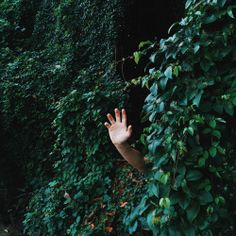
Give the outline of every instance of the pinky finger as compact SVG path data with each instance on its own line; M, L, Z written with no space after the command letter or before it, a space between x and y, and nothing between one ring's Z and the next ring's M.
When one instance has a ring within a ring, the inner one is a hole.
M104 125L109 129L111 126L108 122L105 122Z

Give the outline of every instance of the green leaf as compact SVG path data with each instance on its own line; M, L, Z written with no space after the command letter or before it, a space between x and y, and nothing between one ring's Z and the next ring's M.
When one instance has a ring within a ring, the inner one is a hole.
M221 6L219 7L223 7L227 1L228 0L218 0L217 3Z
M167 198L161 198L159 201L159 203L160 207L165 208L169 208L171 203L169 198L165 197Z
M161 176L159 181L163 184L166 184L167 183L169 179L170 173L169 172L165 174L164 174Z
M132 234L136 231L138 225L138 221L136 219L134 223L131 227L130 225L129 227L128 230L129 228L129 233Z
M189 205L190 203L190 198L187 196L183 196L185 197L180 198L179 202L178 202L180 207L185 210Z
M153 231L156 230L156 226L154 224L154 218L156 213L155 209L154 211L151 211L147 216L147 224L149 228Z
M149 58L152 63L155 63L155 59L157 55L157 53L155 53L151 54L151 56Z
M164 73L165 77L169 78L167 79L172 79L172 67L171 66L167 67L167 68Z
M194 46L194 54L196 54L200 48L200 46L201 45L197 44L195 45Z
M142 54L140 53L142 52L137 51L133 53L135 63L138 64Z
M217 151L216 147L212 146L209 150L210 155L211 157L215 157L217 152Z
M226 151L225 149L220 146L217 146L217 150L218 150L220 154L225 155Z
M140 41L138 48L140 49L144 47L152 44L152 42L150 41L142 41L141 43Z
M216 121L215 120L211 120L209 123L209 125L211 128L215 128L216 126Z
M192 0L187 0L185 4L185 9L188 9L191 5L193 2Z
M234 114L234 108L231 103L229 103L225 105L224 108L225 112L229 114L231 116L235 115Z
M191 170L189 171L188 171L186 175L186 179L189 181L195 181L201 178L202 177L202 173L200 171L196 170Z
M158 91L158 87L157 83L152 83L154 84L150 87L150 91L153 96L157 96Z
M193 136L194 132L194 129L192 127L188 127L188 129L187 129L189 134Z
M154 195L157 197L159 197L159 185L157 184L152 184L150 188L149 186L149 191Z
M160 80L160 87L164 90L166 87L168 80L168 78L166 77L162 78Z
M232 100L232 103L235 107L236 105L236 98L235 96Z
M199 198L201 205L204 205L213 201L213 198L211 193L207 191L204 191L200 193Z
M148 145L148 150L149 148L150 153L155 154L156 152L157 147L160 146L161 142L162 144L162 139L158 139L160 140L153 140L151 144Z
M179 66L174 66L173 73L174 76L178 77L179 73Z
M159 112L163 112L164 110L164 102L161 102L159 105Z
M202 157L200 159L199 157L198 164L199 167L204 167L206 162L206 159Z
M199 93L198 93L193 100L193 105L197 105L195 106L199 107L200 102L203 92Z
M195 236L195 231L193 227L191 226L184 228L184 235L187 236Z
M195 202L196 203L194 203L188 208L186 212L187 214L187 219L191 222L197 217L200 210L200 208L199 204Z
M232 9L228 9L227 12L227 13L229 16L230 17L234 19L235 18L233 14Z
M214 130L212 133L212 135L218 138L219 140L221 137L221 132L217 130Z

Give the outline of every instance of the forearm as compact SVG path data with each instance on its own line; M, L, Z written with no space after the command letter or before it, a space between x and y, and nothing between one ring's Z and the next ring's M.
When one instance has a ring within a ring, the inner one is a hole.
M138 151L133 148L132 148L127 142L122 144L116 145L115 146L116 148L126 161L130 164L135 168L142 172L146 172L148 168L147 167L145 164L144 158L142 154Z

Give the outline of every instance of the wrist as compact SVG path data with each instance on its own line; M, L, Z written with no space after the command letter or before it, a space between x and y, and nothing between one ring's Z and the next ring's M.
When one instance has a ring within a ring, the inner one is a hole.
M122 150L129 149L131 147L127 141L126 142L120 143L114 143L114 145L118 150Z

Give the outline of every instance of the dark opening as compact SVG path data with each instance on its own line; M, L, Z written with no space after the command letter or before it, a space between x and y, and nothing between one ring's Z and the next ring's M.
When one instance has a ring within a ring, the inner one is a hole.
M152 40L158 41L162 38L168 38L168 29L173 23L181 19L184 13L184 0L151 0L147 1L143 0L124 0L124 15L123 24L118 37L117 46L117 53L116 57L119 62L117 65L117 71L123 79L128 81L141 75L144 73L145 62L140 63L140 65L136 65L134 61L130 59L126 59L123 63L122 58L126 58L130 56L138 49L138 45L141 41ZM132 104L128 111L128 114L132 123L135 127L134 139L137 139L142 128L140 121L140 115L147 92L143 89L135 87L130 90L129 104Z

